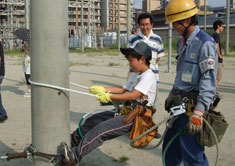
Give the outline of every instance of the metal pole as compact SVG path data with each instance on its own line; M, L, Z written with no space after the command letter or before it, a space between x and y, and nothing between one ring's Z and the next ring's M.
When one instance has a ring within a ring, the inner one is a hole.
M84 5L84 0L81 0L81 48L83 53L84 51L84 16L83 12L85 11L83 11Z
M131 0L127 0L127 41L128 41L131 35Z
M11 32L13 32L13 5L10 5L10 28ZM9 47L11 51L13 48L13 34L12 33L8 36L10 37L9 43Z
M170 23L169 26L168 36L169 40L167 41L169 41L168 46L168 72L171 72L171 61L172 53L171 55L172 49L172 23Z
M31 34L31 80L38 83L44 83L67 88L69 87L69 83L68 40L68 1L60 0L31 0L31 18L30 28ZM70 134L69 95L67 92L39 86L32 85L31 106L32 114L32 144L36 149L37 151L52 154L58 154L58 147L62 141L70 143ZM33 158L33 166L48 166L48 161L43 159L39 158Z
M206 21L206 17L207 13L206 15L207 9L207 7L206 0L204 0L204 31L206 31L206 23L207 25Z
M91 0L88 0L88 5L89 3L88 8L88 17L87 21L88 19L87 23L88 27L87 42L87 46L90 47L91 47Z
M226 13L227 11L226 18L226 43L225 54L229 54L229 31L230 17L230 0L227 0L227 8Z
M149 4L149 13L151 13L151 0L148 0Z
M25 28L29 29L30 27L30 0L25 0Z
M117 39L118 51L120 48L120 0L118 0L118 28Z

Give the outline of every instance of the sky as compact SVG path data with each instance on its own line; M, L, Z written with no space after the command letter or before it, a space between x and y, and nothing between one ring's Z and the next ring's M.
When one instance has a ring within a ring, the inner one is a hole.
M211 6L215 7L222 6L226 6L226 1L228 0L208 0L208 5ZM133 0L136 8L142 8L142 0Z

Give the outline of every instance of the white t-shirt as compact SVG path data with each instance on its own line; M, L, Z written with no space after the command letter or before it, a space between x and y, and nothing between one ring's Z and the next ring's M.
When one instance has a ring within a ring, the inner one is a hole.
M30 57L26 52L24 57L23 64L23 69L26 74L30 74Z
M129 91L133 91L133 89L135 89L142 93L142 94L147 96L148 100L148 106L154 106L156 100L157 92L157 86L156 77L154 73L153 73L151 69L148 69L148 70L141 74L136 74L135 77L131 77L123 86L123 88L127 89ZM137 84L134 84L135 83Z

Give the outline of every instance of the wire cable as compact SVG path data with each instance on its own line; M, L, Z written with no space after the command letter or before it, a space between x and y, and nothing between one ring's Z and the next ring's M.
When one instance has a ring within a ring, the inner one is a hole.
M99 97L96 95L88 93L75 90L67 88L62 87L49 84L35 82L29 79L30 84L39 86L51 88L64 91L68 91L71 92L85 95L95 97Z

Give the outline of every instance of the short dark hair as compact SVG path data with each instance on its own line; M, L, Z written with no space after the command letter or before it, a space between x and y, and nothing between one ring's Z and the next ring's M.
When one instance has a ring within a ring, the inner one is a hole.
M138 16L138 20L137 18L138 22L139 26L140 25L140 21L143 19L149 18L152 25L153 23L153 18L151 14L149 13L142 13Z
M125 55L125 56L127 60L129 56L133 56L131 57L138 59L136 60L140 60L142 56L143 55L141 55L134 51L129 51L128 54ZM150 63L151 57L149 58L145 58L144 56L146 63L147 64L145 65L150 66Z
M220 26L224 24L225 23L220 20L216 20L213 24L213 28L215 32L216 31L218 27L218 24Z

